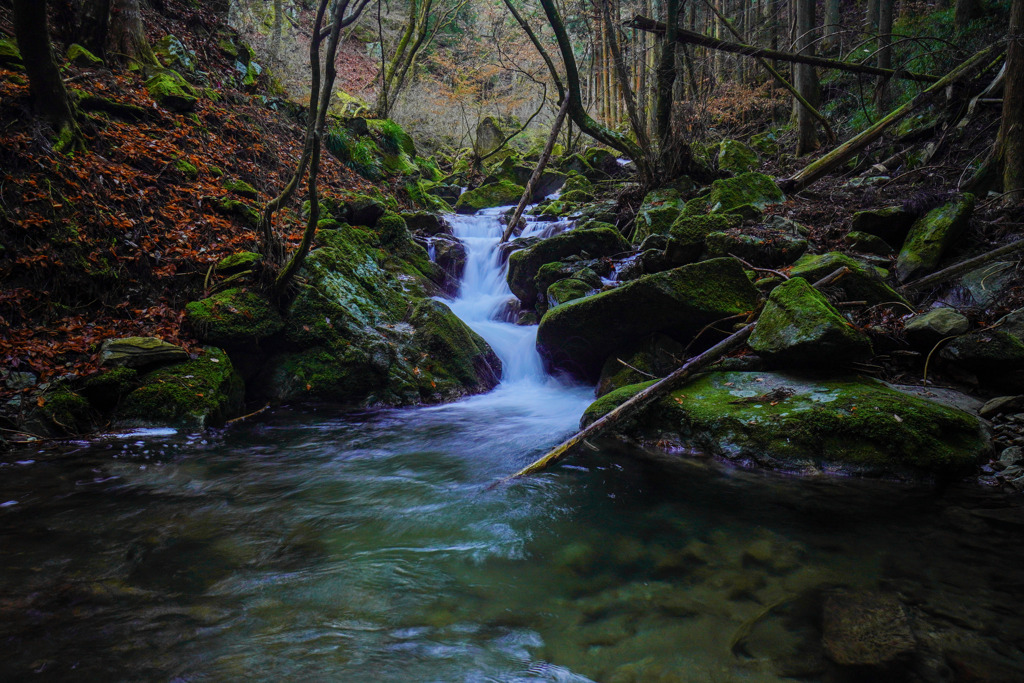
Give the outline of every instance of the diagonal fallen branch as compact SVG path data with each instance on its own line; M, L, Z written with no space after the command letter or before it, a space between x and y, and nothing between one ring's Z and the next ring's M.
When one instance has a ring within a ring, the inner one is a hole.
M741 347L756 327L756 321L745 326L714 346L689 360L682 366L661 380L644 389L567 440L537 460L513 474L492 484L489 489L514 479L541 471L564 458L585 441L601 434L689 381L694 374L704 369L723 356ZM834 283L850 271L844 265L812 285L816 289Z
M905 284L901 289L908 292L943 282L963 273L973 270L979 266L1024 249L1024 239L1022 239L953 265L914 281Z

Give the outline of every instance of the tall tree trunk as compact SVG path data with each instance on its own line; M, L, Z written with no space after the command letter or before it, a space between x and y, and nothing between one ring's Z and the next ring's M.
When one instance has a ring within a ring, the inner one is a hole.
M815 4L814 0L795 0L797 13L796 28L796 53L814 55ZM794 105L798 128L798 141L796 155L801 156L814 150L817 146L816 124L813 115L795 99ZM795 85L799 93L815 108L819 105L820 99L817 76L814 67L804 64L794 64Z
M879 8L877 67L887 69L892 69L892 30L894 15L894 0L878 0ZM876 85L875 96L875 105L878 112L889 111L889 78L885 76L880 76Z
M865 33L872 35L878 33L879 21L879 0L867 0L865 14Z
M160 66L147 39L142 21L139 0L110 0L110 20L107 53L110 57L119 61L133 63L145 68Z
M838 47L839 43L840 17L840 4L839 0L825 0L825 15L824 38L821 43L823 51L829 54L834 53Z
M29 80L30 91L34 109L51 124L56 133L54 148L59 152L84 151L84 142L76 121L74 110L70 102L53 53L48 29L46 0L13 0L13 20L15 34Z
M109 28L110 0L77 0L75 4L74 13L76 25L75 32L75 40L100 58L105 58Z
M274 14L271 39L270 44L270 54L271 60L276 62L279 57L282 30L283 14L282 0L273 0L273 10Z
M973 20L979 18L983 15L983 9L980 0L956 0L954 15L954 24L957 29L963 29Z
M1008 204L1019 204L1024 202L1024 34L1024 0L1013 0L1010 14L1009 37L1001 123L996 143L997 155L1002 157L1002 170L1004 201Z

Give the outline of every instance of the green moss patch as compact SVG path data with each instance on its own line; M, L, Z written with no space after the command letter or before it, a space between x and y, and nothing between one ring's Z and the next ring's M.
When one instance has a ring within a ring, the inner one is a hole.
M482 209L517 204L525 191L524 187L507 180L498 181L463 193L456 203L455 208L458 213L474 213Z
M912 225L898 257L895 270L898 280L904 281L921 276L934 269L948 249L966 230L975 205L975 197L970 194L964 194L955 200L933 210L919 219Z
M237 179L226 178L222 180L221 184L224 189L233 194L250 199L258 199L258 192L252 185L244 181Z
M229 347L253 345L276 334L284 328L284 322L274 307L265 299L254 293L241 289L229 289L202 300L189 303L186 307L186 319L198 338L206 343Z
M199 99L196 91L182 76L172 69L166 69L146 80L146 85L148 92L158 105L174 112L184 113L193 111Z

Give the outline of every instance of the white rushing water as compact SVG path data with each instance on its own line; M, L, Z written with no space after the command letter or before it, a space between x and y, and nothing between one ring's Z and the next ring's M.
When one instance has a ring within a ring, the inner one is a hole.
M536 326L522 326L499 319L514 296L507 285L505 264L500 263L497 247L503 230L499 217L509 206L484 210L474 215L455 215L449 217L455 236L466 246L467 256L465 270L457 298L449 304L455 314L488 342L502 361L503 371L501 384L489 394L472 398L455 405L471 410L497 408L539 420L535 428L546 433L573 431L583 411L593 399L592 388L575 385L545 373L541 359L536 349ZM564 223L538 222L528 221L522 236L547 236L565 227Z

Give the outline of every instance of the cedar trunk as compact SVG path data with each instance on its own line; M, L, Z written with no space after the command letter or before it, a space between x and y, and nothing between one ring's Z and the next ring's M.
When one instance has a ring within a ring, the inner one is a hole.
M796 22L796 50L798 54L814 55L815 23L815 0L796 0L797 17ZM811 113L796 100L794 104L798 130L798 140L796 155L801 156L815 150L818 144L815 119ZM795 85L800 95L816 108L820 101L818 81L814 67L804 64L794 64Z
M1009 36L1001 123L996 144L997 156L1001 153L1003 164L1003 190L1006 195L1006 204L1016 204L1024 200L1024 139L1024 35L1024 0L1013 0L1008 32Z
M134 62L144 67L158 67L158 63L146 36L142 20L139 0L110 0L110 19L107 54L114 59L124 62Z

